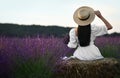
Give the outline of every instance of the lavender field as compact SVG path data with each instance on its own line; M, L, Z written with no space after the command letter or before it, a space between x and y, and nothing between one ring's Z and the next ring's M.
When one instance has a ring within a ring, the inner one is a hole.
M24 38L16 38L0 37L0 78L53 78L54 65L61 59L61 57L73 55L72 54L74 50L75 49L72 49L68 48L66 44L64 44L63 38L50 37L46 38L40 37L32 38L28 37ZM120 37L100 37L96 39L95 43L99 48L101 52L104 57L113 57L119 59L120 59Z

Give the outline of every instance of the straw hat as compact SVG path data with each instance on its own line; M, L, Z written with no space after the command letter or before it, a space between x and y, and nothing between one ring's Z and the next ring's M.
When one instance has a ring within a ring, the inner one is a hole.
M79 25L84 26L89 24L94 20L95 16L94 10L91 8L87 6L83 6L79 8L74 12L73 18L75 22Z

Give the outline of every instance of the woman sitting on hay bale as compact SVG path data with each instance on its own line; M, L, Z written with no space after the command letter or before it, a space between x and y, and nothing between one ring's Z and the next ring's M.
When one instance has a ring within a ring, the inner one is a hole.
M76 49L72 57L73 58L77 58L81 60L91 60L102 59L103 57L100 52L98 48L94 45L95 38L98 36L100 36L106 34L107 34L108 30L112 29L112 27L110 23L101 15L100 11L95 11L91 8L87 6L83 6L83 7L78 8L75 12L73 16L74 21L78 24L78 27L72 28L69 33L69 36L70 38L68 43L68 47L71 48L76 48ZM105 26L99 26L91 25L91 24L95 17L95 15L97 16L104 22Z
M68 47L71 48L76 48L75 53L74 51L73 56L69 57L64 57L61 63L60 61L56 66L56 74L55 78L111 78L116 75L114 74L116 73L119 66L117 60L113 58L107 58L107 59L102 56L99 50L94 44L95 38L102 35L107 34L107 31L111 29L112 29L112 27L110 23L101 15L100 11L95 11L91 8L87 6L83 6L83 7L78 8L75 12L73 16L74 20L78 25L78 27L72 28L69 33L69 38L70 38L68 43ZM91 24L95 17L95 15L97 16L104 22L105 26L99 26L91 25Z

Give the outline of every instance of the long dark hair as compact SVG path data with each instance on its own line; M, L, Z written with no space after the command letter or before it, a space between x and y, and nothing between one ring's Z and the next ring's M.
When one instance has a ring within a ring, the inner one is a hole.
M80 46L84 47L89 45L90 44L91 30L91 25L89 24L90 25L82 26L78 25L78 27L77 34Z

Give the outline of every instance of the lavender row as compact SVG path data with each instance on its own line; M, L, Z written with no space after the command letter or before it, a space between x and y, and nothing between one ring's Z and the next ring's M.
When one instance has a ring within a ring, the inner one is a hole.
M50 37L48 38L41 37L31 38L30 37L24 38L14 38L0 37L0 70L0 76L4 75L5 76L9 75L12 72L16 70L15 66L18 64L24 63L29 60L32 60L34 64L37 60L43 59L42 60L47 67L51 67L51 69L54 65L61 57L68 56L72 55L72 54L74 51L74 49L72 49L68 48L66 44L64 44L63 38ZM112 55L120 55L120 37L100 37L96 39L95 43L102 52L104 56L105 55L107 56L111 54ZM117 54L113 54L113 52L115 53Z

